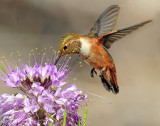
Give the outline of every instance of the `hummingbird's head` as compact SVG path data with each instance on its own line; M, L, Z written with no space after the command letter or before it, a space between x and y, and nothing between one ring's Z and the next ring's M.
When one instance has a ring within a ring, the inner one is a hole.
M59 51L57 60L56 60L55 64L58 62L59 58L65 55L70 54L79 54L80 52L81 44L80 39L80 35L76 34L65 34L67 35L63 36L59 43L58 50Z
M75 34L65 34L67 35L63 36L59 43L59 47L58 48L59 52L59 56L63 56L69 54L78 53L76 54L80 53L80 49L81 45L79 38L80 38L79 35Z

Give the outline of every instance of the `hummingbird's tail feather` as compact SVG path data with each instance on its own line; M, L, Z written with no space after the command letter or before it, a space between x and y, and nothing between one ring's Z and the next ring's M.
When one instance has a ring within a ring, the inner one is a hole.
M102 71L101 82L102 80L103 85L107 91L111 91L110 90L115 94L117 94L119 92L119 88L117 82L116 73L115 69L112 69L108 68L104 71Z

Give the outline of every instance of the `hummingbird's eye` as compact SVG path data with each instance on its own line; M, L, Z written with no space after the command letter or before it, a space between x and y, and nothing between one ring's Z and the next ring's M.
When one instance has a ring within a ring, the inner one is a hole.
M63 49L66 50L67 48L66 44Z

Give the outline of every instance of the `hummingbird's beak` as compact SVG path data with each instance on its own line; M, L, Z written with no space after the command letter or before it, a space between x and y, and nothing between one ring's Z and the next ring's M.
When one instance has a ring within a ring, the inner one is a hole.
M58 57L55 61L54 65L56 65L61 57L62 55L61 51L60 53L59 51Z

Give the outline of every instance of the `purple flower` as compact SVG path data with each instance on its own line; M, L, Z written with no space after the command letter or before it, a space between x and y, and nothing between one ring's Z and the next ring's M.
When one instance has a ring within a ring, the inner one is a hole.
M76 85L70 85L65 88L62 87L67 84L68 70L66 66L69 60L64 61L63 65L59 68L54 65L52 56L50 62L43 63L42 65L43 59L42 57L40 63L36 62L36 58L34 54L33 56L34 61L33 65L28 65L24 64L22 60L16 66L13 70L5 61L5 68L2 64L1 68L1 72L0 77L4 84L13 88L17 88L26 93L23 95L19 93L14 95L4 94L0 96L0 107L1 121L3 125L8 126L19 126L23 125L32 126L42 125L46 126L51 125L62 125L63 123L65 108L67 112L66 122L66 126L78 126L78 121L82 122L82 119L78 113L79 105L86 102L87 94L82 94L82 91L77 91Z
M20 85L21 81L20 79L21 79L17 72L13 71L9 74L7 74L7 76L5 80L3 80L6 85L12 87L18 87Z

